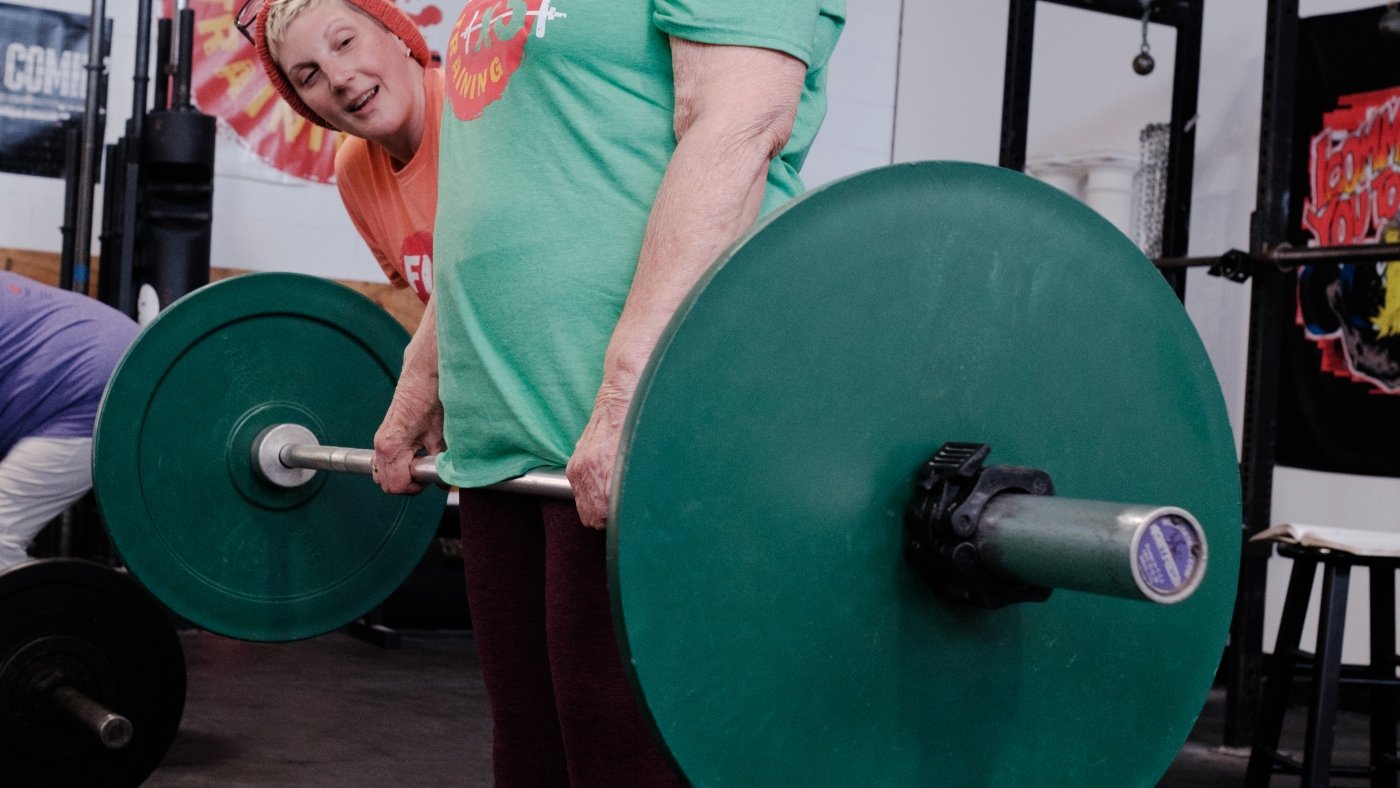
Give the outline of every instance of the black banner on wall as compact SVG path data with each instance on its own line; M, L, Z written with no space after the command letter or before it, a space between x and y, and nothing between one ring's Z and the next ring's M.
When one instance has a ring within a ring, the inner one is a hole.
M61 178L63 170L65 125L82 121L87 94L90 17L81 15L0 2L0 171ZM110 35L111 20L105 24Z
M1394 263L1303 266L1298 271L1295 311L1284 331L1277 454L1278 464L1324 471L1400 477L1400 261ZM1378 24L1383 8L1374 8L1301 20L1291 199L1291 244L1319 246L1400 242L1400 51L1400 39L1382 36Z

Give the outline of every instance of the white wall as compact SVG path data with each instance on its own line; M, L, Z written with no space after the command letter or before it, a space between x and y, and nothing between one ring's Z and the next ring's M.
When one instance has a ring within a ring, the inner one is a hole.
M1157 67L1150 76L1137 76L1131 69L1131 59L1140 51L1141 23L1042 2L1037 6L1027 155L1083 153L1116 150L1137 153L1139 131L1147 122L1165 122L1169 115L1175 35L1173 29L1152 25L1148 38ZM1007 4L982 0L940 0L906 4L895 153L897 160L941 158L997 163L1003 79L1006 52Z
M216 267L265 271L288 271L343 279L375 282L383 281L383 273L347 216L334 185L289 179L245 150L232 133L222 129L216 153L214 200L214 220L211 242L211 264Z
M848 0L848 21L829 66L828 87L829 107L827 117L807 159L801 176L810 187L848 174L891 163L894 150L894 124L901 7L906 0Z

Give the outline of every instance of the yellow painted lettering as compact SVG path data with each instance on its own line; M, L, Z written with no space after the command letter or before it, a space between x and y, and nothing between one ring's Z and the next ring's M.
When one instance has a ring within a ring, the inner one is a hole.
M200 35L206 37L203 46L204 55L208 55L217 50L230 51L236 50L243 39L234 26L235 17L231 13L220 16L209 18L196 22L196 29Z
M493 57L489 67L489 78L492 83L499 82L503 75L504 71L502 60L498 57Z
M244 110L245 115L249 117L254 117L262 112L268 102L277 95L274 88L270 85L264 85L248 104Z
M285 143L291 143L298 137L303 128L307 125L308 121L294 111L286 103L282 102L274 106L272 111L266 123L268 130L275 132L280 129Z
M237 96L247 85L250 78L256 73L260 73L260 67L256 66L250 58L244 58L231 62L215 71L215 75L227 83L226 94L230 96Z
M1391 263L1385 266L1384 279L1386 283L1384 290L1384 302L1380 307L1378 314L1372 318L1374 325L1378 332L1378 338L1383 339L1393 337L1400 333L1400 264Z

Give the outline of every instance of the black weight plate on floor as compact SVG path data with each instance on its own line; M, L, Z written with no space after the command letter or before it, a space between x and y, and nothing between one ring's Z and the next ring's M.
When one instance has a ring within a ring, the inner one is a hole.
M93 563L68 558L23 563L0 573L0 776L0 784L52 788L123 788L140 785L163 759L178 729L184 708L186 679L183 650L167 612L127 574ZM132 723L132 738L124 748L111 751L92 735L49 708L43 697L56 683L70 685Z

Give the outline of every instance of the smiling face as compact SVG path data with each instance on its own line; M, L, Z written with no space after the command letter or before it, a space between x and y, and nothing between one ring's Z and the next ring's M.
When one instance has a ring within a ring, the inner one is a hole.
M304 10L291 20L275 51L276 61L302 101L334 127L382 146L401 164L411 158L422 138L424 115L423 68L407 54L407 45L376 20L336 0L330 0Z

